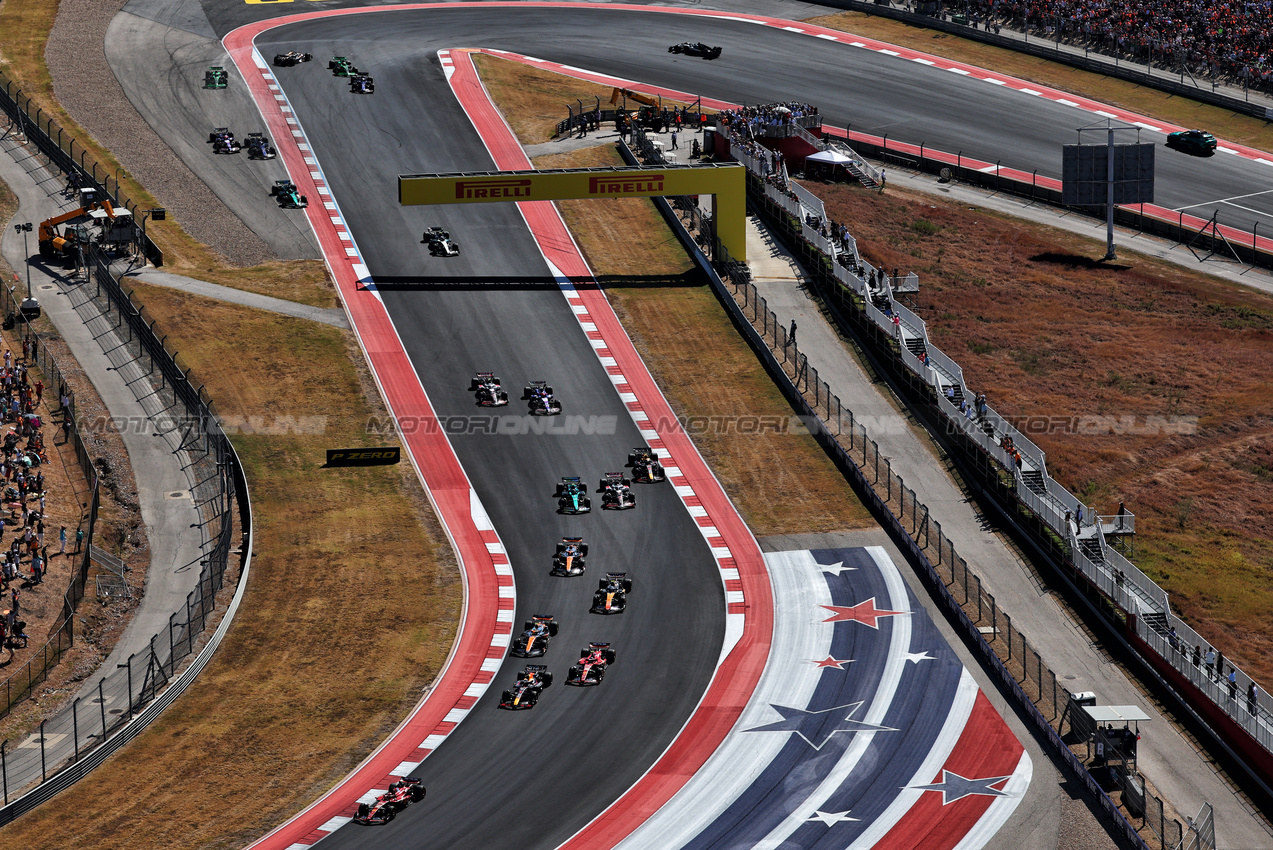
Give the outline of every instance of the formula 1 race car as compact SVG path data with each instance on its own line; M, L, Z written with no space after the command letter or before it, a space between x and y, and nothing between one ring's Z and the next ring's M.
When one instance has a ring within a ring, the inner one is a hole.
M622 472L608 472L600 481L599 485L602 492L602 509L621 510L634 508L636 503L635 495L631 490L631 481L623 476Z
M352 62L345 57L341 56L335 56L329 61L328 66L329 70L332 70L335 76L346 77L356 76L359 72Z
M228 75L223 66L211 66L205 73L204 88L209 89L223 89L227 87L228 81Z
M534 381L529 385L524 387L522 399L529 402L529 414L534 415L559 415L562 411L562 403L556 399L552 388L544 381Z
M545 665L527 665L523 672L519 673L513 687L502 692L499 708L514 710L530 709L534 707L543 689L549 687L552 682L552 675Z
M311 53L304 53L297 51L289 51L274 55L273 65L281 67L288 67L295 66L304 62L312 61L313 57Z
M550 575L565 577L582 575L586 569L585 560L588 553L588 546L581 537L565 537L556 546Z
M591 501L587 494L586 486L582 483L581 478L577 477L563 477L562 481L556 485L555 495L558 499L558 513L567 514L576 514L589 513L591 509Z
M451 240L449 232L440 227L431 227L423 233L422 243L427 244L431 255L449 257L459 255L459 245Z
M214 154L219 154L224 153L235 154L239 152L242 148L241 144L235 139L234 133L227 128L223 127L217 127L209 135L208 142L213 145L213 150Z
M604 677L607 667L615 662L615 653L609 643L597 642L591 642L587 648L581 651L581 658L575 665L570 668L566 684L581 686L599 685Z
M601 614L609 614L622 613L626 610L626 596L632 589L632 580L628 578L626 573L619 572L615 573L607 573L605 578L599 581L599 588L595 593L591 612Z
M250 159L257 160L270 160L276 157L276 150L261 132L249 133L244 142Z
M372 77L361 73L357 73L350 78L351 88L352 93L370 94L375 92L374 81Z
M646 447L639 447L634 449L629 453L627 466L632 467L633 481L650 483L659 482L666 480L665 471L653 449Z
M418 777L409 777L390 784L386 792L378 796L371 802L364 802L359 804L354 821L364 825L384 823L391 821L399 811L405 808L412 802L418 802L425 798L426 790Z
M480 372L470 381L470 391L476 393L476 400L479 405L488 407L503 406L509 403L508 393L501 388L500 379L491 372Z
M719 57L722 52L722 48L718 46L710 46L702 42L684 42L679 44L673 45L668 48L668 53L681 54L692 56L697 56L707 59L714 59Z
M280 207L287 209L302 209L308 207L307 197L300 195L295 185L289 180L279 180L272 186L270 194L275 197Z
M510 654L517 657L540 657L544 655L551 638L558 633L559 626L552 615L534 615L531 620L524 622L524 631L513 643Z

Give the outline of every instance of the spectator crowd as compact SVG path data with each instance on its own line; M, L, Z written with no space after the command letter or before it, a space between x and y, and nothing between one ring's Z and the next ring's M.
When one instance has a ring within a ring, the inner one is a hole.
M1201 72L1234 84L1273 89L1273 0L1138 0L1129 3L1118 0L969 0L968 10L973 20L1038 33L1106 53L1177 69L1183 64L1195 73Z

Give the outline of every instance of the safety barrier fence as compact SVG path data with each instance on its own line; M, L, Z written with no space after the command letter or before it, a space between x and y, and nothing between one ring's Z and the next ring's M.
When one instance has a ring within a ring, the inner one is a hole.
M892 469L888 459L809 362L751 282L746 265L731 260L723 246L714 241L711 261L702 261L723 303L817 440L830 455L880 521L918 567L937 600L984 662L1053 748L1094 796L1118 833L1132 848L1149 848L1136 829L1060 736L1069 694L1004 611L995 602L916 495ZM686 243L698 244L700 237L688 231L696 218L682 203L657 200ZM1161 850L1174 850L1175 845L1160 842Z
M0 809L1 826L74 783L126 742L132 739L190 684L211 658L241 600L250 563L251 511L243 469L202 387L193 385L189 371L154 332L154 323L131 297L103 254L93 248L89 253L90 280L82 284L84 301L101 312L95 320L109 322L118 338L112 362L126 360L138 375L130 383L158 432L179 437L178 451L183 452L203 543L200 557L187 567L199 566L199 580L181 608L171 614L167 627L150 637L146 648L102 675L94 697L75 699L69 709L44 723L30 741L8 751L0 746L0 779L3 783L4 807ZM218 596L237 552L241 566L236 590L215 632L209 637L205 631L215 616ZM50 748L62 741L57 757ZM242 541L235 547L236 525ZM193 654L195 660L178 669Z
M966 451L977 456L978 468L995 494L1009 500L1032 537L1057 563L1067 565L1082 582L1134 619L1142 650L1153 650L1147 662L1166 661L1180 678L1169 683L1222 740L1266 785L1273 774L1273 700L1257 684L1251 712L1224 692L1218 700L1213 689L1177 687L1190 681L1191 670L1180 653L1163 653L1156 648L1175 630L1180 640L1210 646L1171 611L1167 593L1108 542L1106 528L1096 513L1047 474L1045 454L1016 427L986 403L962 412L953 400L975 398L963 380L962 370L928 339L925 322L893 297L888 286L878 282L890 278L841 246L828 253L805 238L807 210L793 190L777 183L774 173L749 169L748 185L749 203L761 206L778 233L811 272L823 298L850 323L869 337L888 362L897 363L901 377L938 413L947 438L955 438ZM750 146L731 137L727 127L715 130L730 146L731 155L744 162L757 159ZM1253 683L1249 676L1230 662L1240 693L1246 693ZM1217 708L1232 726L1214 727L1208 716ZM1006 451L1005 439L1011 439L1021 463ZM1258 745L1256 753L1244 738Z
M0 108L12 122L11 129L20 132L43 156L53 169L74 177L80 188L94 188L102 198L109 198L114 206L127 208L133 213L135 221L142 221L145 213L121 188L117 170L113 175L110 169L98 163L88 152L82 143L78 145L71 133L66 131L21 91L16 83L0 71ZM139 241L145 258L156 267L163 265L163 253L148 235L140 234Z
M45 680L50 669L56 665L75 641L74 616L78 603L84 597L89 568L89 551L94 539L99 506L99 483L97 470L86 448L75 413L75 395L66 384L61 368L30 324L20 319L20 298L13 287L7 287L9 299L6 313L15 318L14 331L31 352L26 362L43 377L49 395L61 399L63 393L70 404L59 411L63 421L59 426L52 421L43 423L46 456L56 451L54 433L61 431L65 444L73 449L79 470L71 475L82 474L88 483L88 491L76 529L84 532L83 540L73 551L73 566L58 619L47 633L47 641L4 681L4 691L0 708L0 717L7 716L15 704L30 694L33 688Z

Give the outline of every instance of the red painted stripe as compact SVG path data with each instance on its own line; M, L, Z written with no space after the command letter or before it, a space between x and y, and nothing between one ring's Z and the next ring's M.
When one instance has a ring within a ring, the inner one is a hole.
M996 797L983 795L971 795L944 805L941 791L925 791L901 820L875 846L876 850L910 850L921 847L927 850L949 850L957 845L985 813ZM967 778L1008 776L1013 773L1024 751L1023 747L983 692L979 691L967 723L957 743L942 768ZM942 769L935 776L925 780L923 784L942 782ZM1003 782L991 787L1001 789Z

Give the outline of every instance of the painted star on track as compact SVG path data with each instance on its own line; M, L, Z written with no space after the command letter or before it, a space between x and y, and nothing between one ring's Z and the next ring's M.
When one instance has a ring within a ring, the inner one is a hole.
M927 651L923 651L919 652L907 653L905 660L907 662L917 662L929 660L937 660L934 656L929 655Z
M841 575L843 571L856 571L858 567L844 566L843 561L830 565L817 564L816 566L823 572L832 574L837 576Z
M941 791L943 795L943 806L971 795L997 796L996 797L1010 796L1007 792L990 787L1012 777L1002 776L982 778L968 778L947 770L942 769L942 782L920 786L907 786L916 790L933 791Z
M880 610L876 607L875 597L853 606L836 606L822 605L818 606L833 612L833 616L821 622L839 622L843 621L860 622L872 628L878 629L878 619L882 617L900 615L910 613L905 611Z
M810 711L798 708L771 704L772 708L783 716L782 720L745 730L749 732L769 731L776 732L793 732L815 749L820 749L837 732L859 732L898 731L892 728L849 719L864 702L858 702L819 711Z
M836 659L833 657L829 656L822 660L812 660L808 663L813 663L817 665L819 669L827 668L844 669L843 664L852 663L854 659Z
M806 822L820 822L829 827L841 822L858 822L860 819L849 816L851 809L843 812L829 812L815 811L814 815L806 820Z

